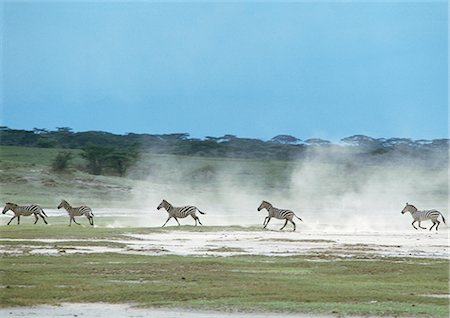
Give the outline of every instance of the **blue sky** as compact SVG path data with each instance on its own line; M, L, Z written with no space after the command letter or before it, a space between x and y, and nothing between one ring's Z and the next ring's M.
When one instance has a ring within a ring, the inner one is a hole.
M101 130L117 133L161 133L186 132L195 137L220 136L226 134L267 139L279 134L290 134L302 139L317 137L335 140L355 134L364 134L376 137L442 138L448 136L448 12L447 2L289 2L210 2L173 3L139 2L18 2L6 1L1 4L2 69L1 124L20 129L70 127L76 131Z

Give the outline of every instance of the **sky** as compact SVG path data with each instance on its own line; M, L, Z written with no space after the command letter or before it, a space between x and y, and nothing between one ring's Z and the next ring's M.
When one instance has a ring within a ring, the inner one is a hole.
M446 1L409 2L399 1L258 2L252 1L220 2L158 2L142 1L130 2L76 1L51 2L3 1L0 5L1 66L0 125L18 129L70 127L75 131L99 130L122 134L130 132L155 134L185 132L196 138L232 134L242 137L268 139L280 134L288 134L303 139L314 137L335 140L356 134L363 134L375 137L403 137L417 139L448 138L448 9Z

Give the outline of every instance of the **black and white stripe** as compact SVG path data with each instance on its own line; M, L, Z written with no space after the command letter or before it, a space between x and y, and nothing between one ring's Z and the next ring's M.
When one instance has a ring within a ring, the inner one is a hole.
M39 218L38 219L39 215L45 223L48 224L45 218L47 216L40 206L36 205L20 206L14 203L6 203L2 213L4 214L8 211L10 210L15 214L7 224L8 225L10 224L13 219L17 217L18 224L20 224L20 216L29 216L33 214L35 216L35 220L34 224L36 224Z
M265 226L262 228L266 228L266 227L271 219L271 218L284 219L286 220L284 225L283 226L280 230L284 229L288 222L289 221L293 224L294 228L293 231L297 230L296 229L296 225L293 221L293 217L295 216L297 218L301 221L302 221L302 219L295 215L293 211L285 209L281 209L273 207L273 205L266 201L262 201L262 202L258 208L258 211L262 211L260 210L265 209L268 211L268 215L265 219L263 225Z
M441 216L443 221L446 225L446 221L442 213L437 210L434 209L430 210L423 210L419 211L416 207L407 203L406 204L406 205L404 209L403 209L401 213L403 214L407 212L410 212L413 218L412 226L417 230L417 227L413 224L418 221L418 226L423 229L427 229L426 228L421 226L421 221L431 220L433 223L429 230L431 231L431 229L435 226L436 226L436 230L437 232L440 222L437 217Z
M197 220L200 225L202 225L202 224L199 219L196 215L196 211L197 211L201 214L205 214L204 212L200 211L197 207L193 206L173 207L168 201L164 200L162 200L162 201L157 208L158 210L162 208L166 209L169 215L168 219L166 221L163 225L163 228L172 217L175 219L180 227L180 223L178 222L178 218L184 218L190 215L195 221L195 226L197 226Z
M79 225L81 224L77 223L74 217L76 216L80 216L84 215L88 219L90 224L94 227L94 221L93 219L94 215L92 211L88 206L72 207L67 201L63 200L60 203L57 208L59 209L63 207L68 213L69 215L70 221L69 226L71 226L72 221L77 224Z

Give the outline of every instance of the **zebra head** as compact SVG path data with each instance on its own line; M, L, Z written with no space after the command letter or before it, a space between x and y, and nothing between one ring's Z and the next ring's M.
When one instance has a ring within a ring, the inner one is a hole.
M400 212L403 214L407 212L408 212L412 213L417 211L418 209L414 206L407 203L406 204L405 208Z
M57 208L59 209L66 206L69 206L68 202L64 200L62 200L60 204L59 204Z
M273 206L268 202L266 201L262 201L262 202L258 208L257 210L260 211L265 208L268 209Z
M7 202L2 212L4 215L7 211L11 210L12 212L13 208L17 207L17 204L11 203L8 202L8 204Z
M171 207L171 205L168 201L167 202L164 198L157 208L157 210L161 210L159 209L164 208L167 210Z

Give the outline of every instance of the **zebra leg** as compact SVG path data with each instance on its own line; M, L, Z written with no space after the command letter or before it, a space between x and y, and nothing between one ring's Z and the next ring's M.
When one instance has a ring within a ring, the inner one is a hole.
M164 227L171 218L171 216L169 216L165 223L161 226ZM178 221L177 220L177 222L178 222Z
M412 223L412 225L417 231L418 228L413 224L417 221L414 220Z
M92 226L93 224L92 220L91 222L92 217L88 215L86 215L86 219L87 218L90 225Z
M195 222L195 226L197 226L197 220L200 225L202 225L202 223L200 221L199 217L195 216L191 216L194 218Z
M20 222L20 215L17 216L18 223L17 223L19 226Z
M16 219L16 215L14 215L7 224L8 226L15 217Z
M266 227L271 219L269 216L268 219L264 227L262 228L266 228Z
M266 224L267 219L269 219L268 215L267 217L265 217L263 224L264 227Z
M43 215L40 215L43 220L45 223L45 224L49 224L48 223L44 217Z
M76 222L75 218L74 217L73 215L72 218L72 219L75 224L80 225L80 223Z
M419 220L418 224L419 228L423 229L427 229L426 228L421 226L421 222Z
M438 231L438 228L440 224L440 221L436 220L432 227L431 226L430 231L431 229L435 224L436 226L436 231Z
M284 228L287 224L288 220L286 218L285 223L280 229L281 230L285 229Z
M38 222L38 216L35 214L34 213L35 219L34 225L35 224Z
M181 226L177 218L175 216L174 218L178 224L178 226Z
M433 222L433 223L429 230L431 231L432 229L436 224L436 222Z
M290 222L292 223L294 227L293 231L297 230L296 229L296 224L291 220Z

